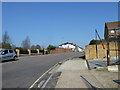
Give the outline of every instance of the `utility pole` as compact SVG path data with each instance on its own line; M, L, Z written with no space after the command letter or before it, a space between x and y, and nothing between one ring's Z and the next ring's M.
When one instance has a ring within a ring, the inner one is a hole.
M107 37L107 65L110 65L110 55L109 42L109 34Z
M102 45L103 49L105 49L103 42L100 37L99 32L98 34L97 30L95 30L95 34L96 42L96 56L98 59L98 53L97 40L97 35Z
M97 41L97 30L95 30L95 34L96 44L96 58L98 58L98 52Z
M103 49L105 49L104 45L102 41L98 32L97 31L96 29L96 34L98 37L103 47Z

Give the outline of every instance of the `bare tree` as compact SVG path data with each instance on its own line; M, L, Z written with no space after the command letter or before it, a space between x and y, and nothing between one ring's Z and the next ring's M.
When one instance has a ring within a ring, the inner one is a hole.
M13 44L11 45L12 49L15 49L16 47L17 46Z
M41 49L40 45L36 45L36 49Z
M11 40L9 34L8 36L8 32L5 32L2 37L2 40L1 47L5 49L11 49L12 48L11 45Z
M31 49L36 49L36 47L37 46L33 45L32 44Z
M32 44L31 49L41 49L40 45L36 44L38 45L33 45Z
M6 32L3 34L2 41L2 42L7 44L11 44L11 40L8 34L8 32Z
M41 45L41 49L45 49L45 46L43 45Z
M22 41L22 47L25 49L29 49L30 47L30 38L27 36L25 40Z

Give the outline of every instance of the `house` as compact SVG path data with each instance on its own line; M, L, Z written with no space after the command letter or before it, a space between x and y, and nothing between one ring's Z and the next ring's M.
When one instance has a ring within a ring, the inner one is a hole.
M75 44L69 42L65 42L67 43L64 43L60 45L59 44L59 48L70 49L73 51L78 52L83 52L84 51L83 48L82 48Z
M103 59L101 58L107 58L108 53L110 57L111 60L111 57L115 57L119 56L119 61L120 59L120 21L116 21L118 22L109 22L105 23L104 33L104 37L105 41L104 40L103 44L101 43L97 45L96 44L90 45L86 45L85 50L85 54L86 52L85 56L87 60L99 58ZM108 40L110 42L105 42ZM104 49L103 47L104 44ZM109 47L109 51L108 49Z
M105 23L105 27L104 36L105 40L106 40L111 37L115 37L120 35L120 21L116 21L118 22L109 22Z
M116 61L118 58L120 64L120 21L116 21L118 22L111 22L105 23L105 31L104 36L105 40L109 41L107 43L107 48L108 52L107 53L108 59L107 60L109 61L108 64L110 61L109 55L110 56L111 56L115 53L117 53L113 56L116 56ZM110 42L114 42L114 44L110 44ZM112 47L109 46L113 45L112 46Z

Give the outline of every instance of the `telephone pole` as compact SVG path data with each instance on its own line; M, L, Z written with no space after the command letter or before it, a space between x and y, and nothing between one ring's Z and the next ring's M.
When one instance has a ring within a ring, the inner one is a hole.
M107 65L110 65L110 54L109 41L109 36L108 34L107 41Z
M97 41L97 30L95 30L95 34L96 44L96 58L98 58L98 52Z

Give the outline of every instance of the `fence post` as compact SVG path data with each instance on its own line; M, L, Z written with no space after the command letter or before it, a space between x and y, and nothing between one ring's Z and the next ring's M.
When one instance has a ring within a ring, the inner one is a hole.
M18 49L14 50L17 52L17 56L20 56L20 50Z
M44 50L44 54L47 54L47 50L45 48Z
M31 55L31 50L29 48L28 51L29 55Z
M39 49L35 49L37 50L37 54L39 55L40 53Z

